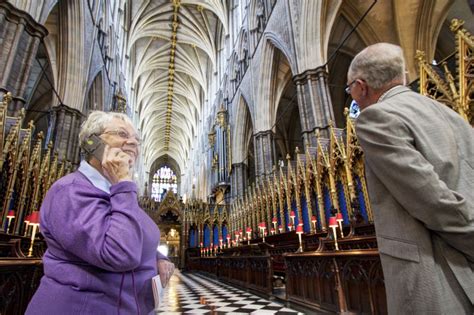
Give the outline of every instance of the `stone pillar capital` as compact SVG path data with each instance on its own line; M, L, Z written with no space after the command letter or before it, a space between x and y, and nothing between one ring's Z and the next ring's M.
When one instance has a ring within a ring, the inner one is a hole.
M306 84L308 80L317 80L322 77L327 78L328 76L328 72L326 67L318 67L318 68L307 70L301 73L294 76L293 77L293 81L294 81L296 85L302 85Z
M26 32L32 36L40 38L44 38L48 33L47 28L42 25L34 20L32 16L26 12L18 9L10 3L6 1L0 3L0 14L4 15L6 20L13 23L18 24L23 24Z

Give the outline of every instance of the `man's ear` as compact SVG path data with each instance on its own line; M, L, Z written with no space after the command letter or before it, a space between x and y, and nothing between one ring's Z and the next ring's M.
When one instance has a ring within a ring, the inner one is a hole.
M362 80L359 80L359 83L361 90L362 93L361 93L363 97L368 97L369 92L368 89L369 88L366 82Z

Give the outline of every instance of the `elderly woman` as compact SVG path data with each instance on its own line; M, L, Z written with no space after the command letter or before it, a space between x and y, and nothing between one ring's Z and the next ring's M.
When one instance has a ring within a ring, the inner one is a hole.
M156 225L139 206L137 200L137 186L132 180L132 169L139 153L139 138L129 118L122 114L96 111L91 113L83 125L79 136L80 144L83 149L92 135L98 136L105 144L101 161L90 154L82 161L78 170L58 180L48 191L41 208L41 230L46 240L48 248L43 258L44 266L44 274L39 287L28 307L26 314L148 314L154 309L151 279L159 272L162 284L166 285L173 270L173 264L156 251L160 238L160 233Z

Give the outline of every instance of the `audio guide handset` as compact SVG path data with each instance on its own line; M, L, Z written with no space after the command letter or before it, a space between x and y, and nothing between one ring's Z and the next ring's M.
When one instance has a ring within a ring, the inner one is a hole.
M84 150L90 155L94 156L97 159L102 162L105 146L106 145L104 141L98 136L94 134L87 138L87 139L84 146Z

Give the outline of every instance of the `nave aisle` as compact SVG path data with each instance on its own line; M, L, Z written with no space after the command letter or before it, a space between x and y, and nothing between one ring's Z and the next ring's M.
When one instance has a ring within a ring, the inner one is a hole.
M291 315L304 314L293 309L287 308L283 304L276 302L267 300L260 297L198 274L182 273L176 270L170 281L169 287L166 288L164 294L164 300L157 313L170 315L177 314L238 314L286 314Z

